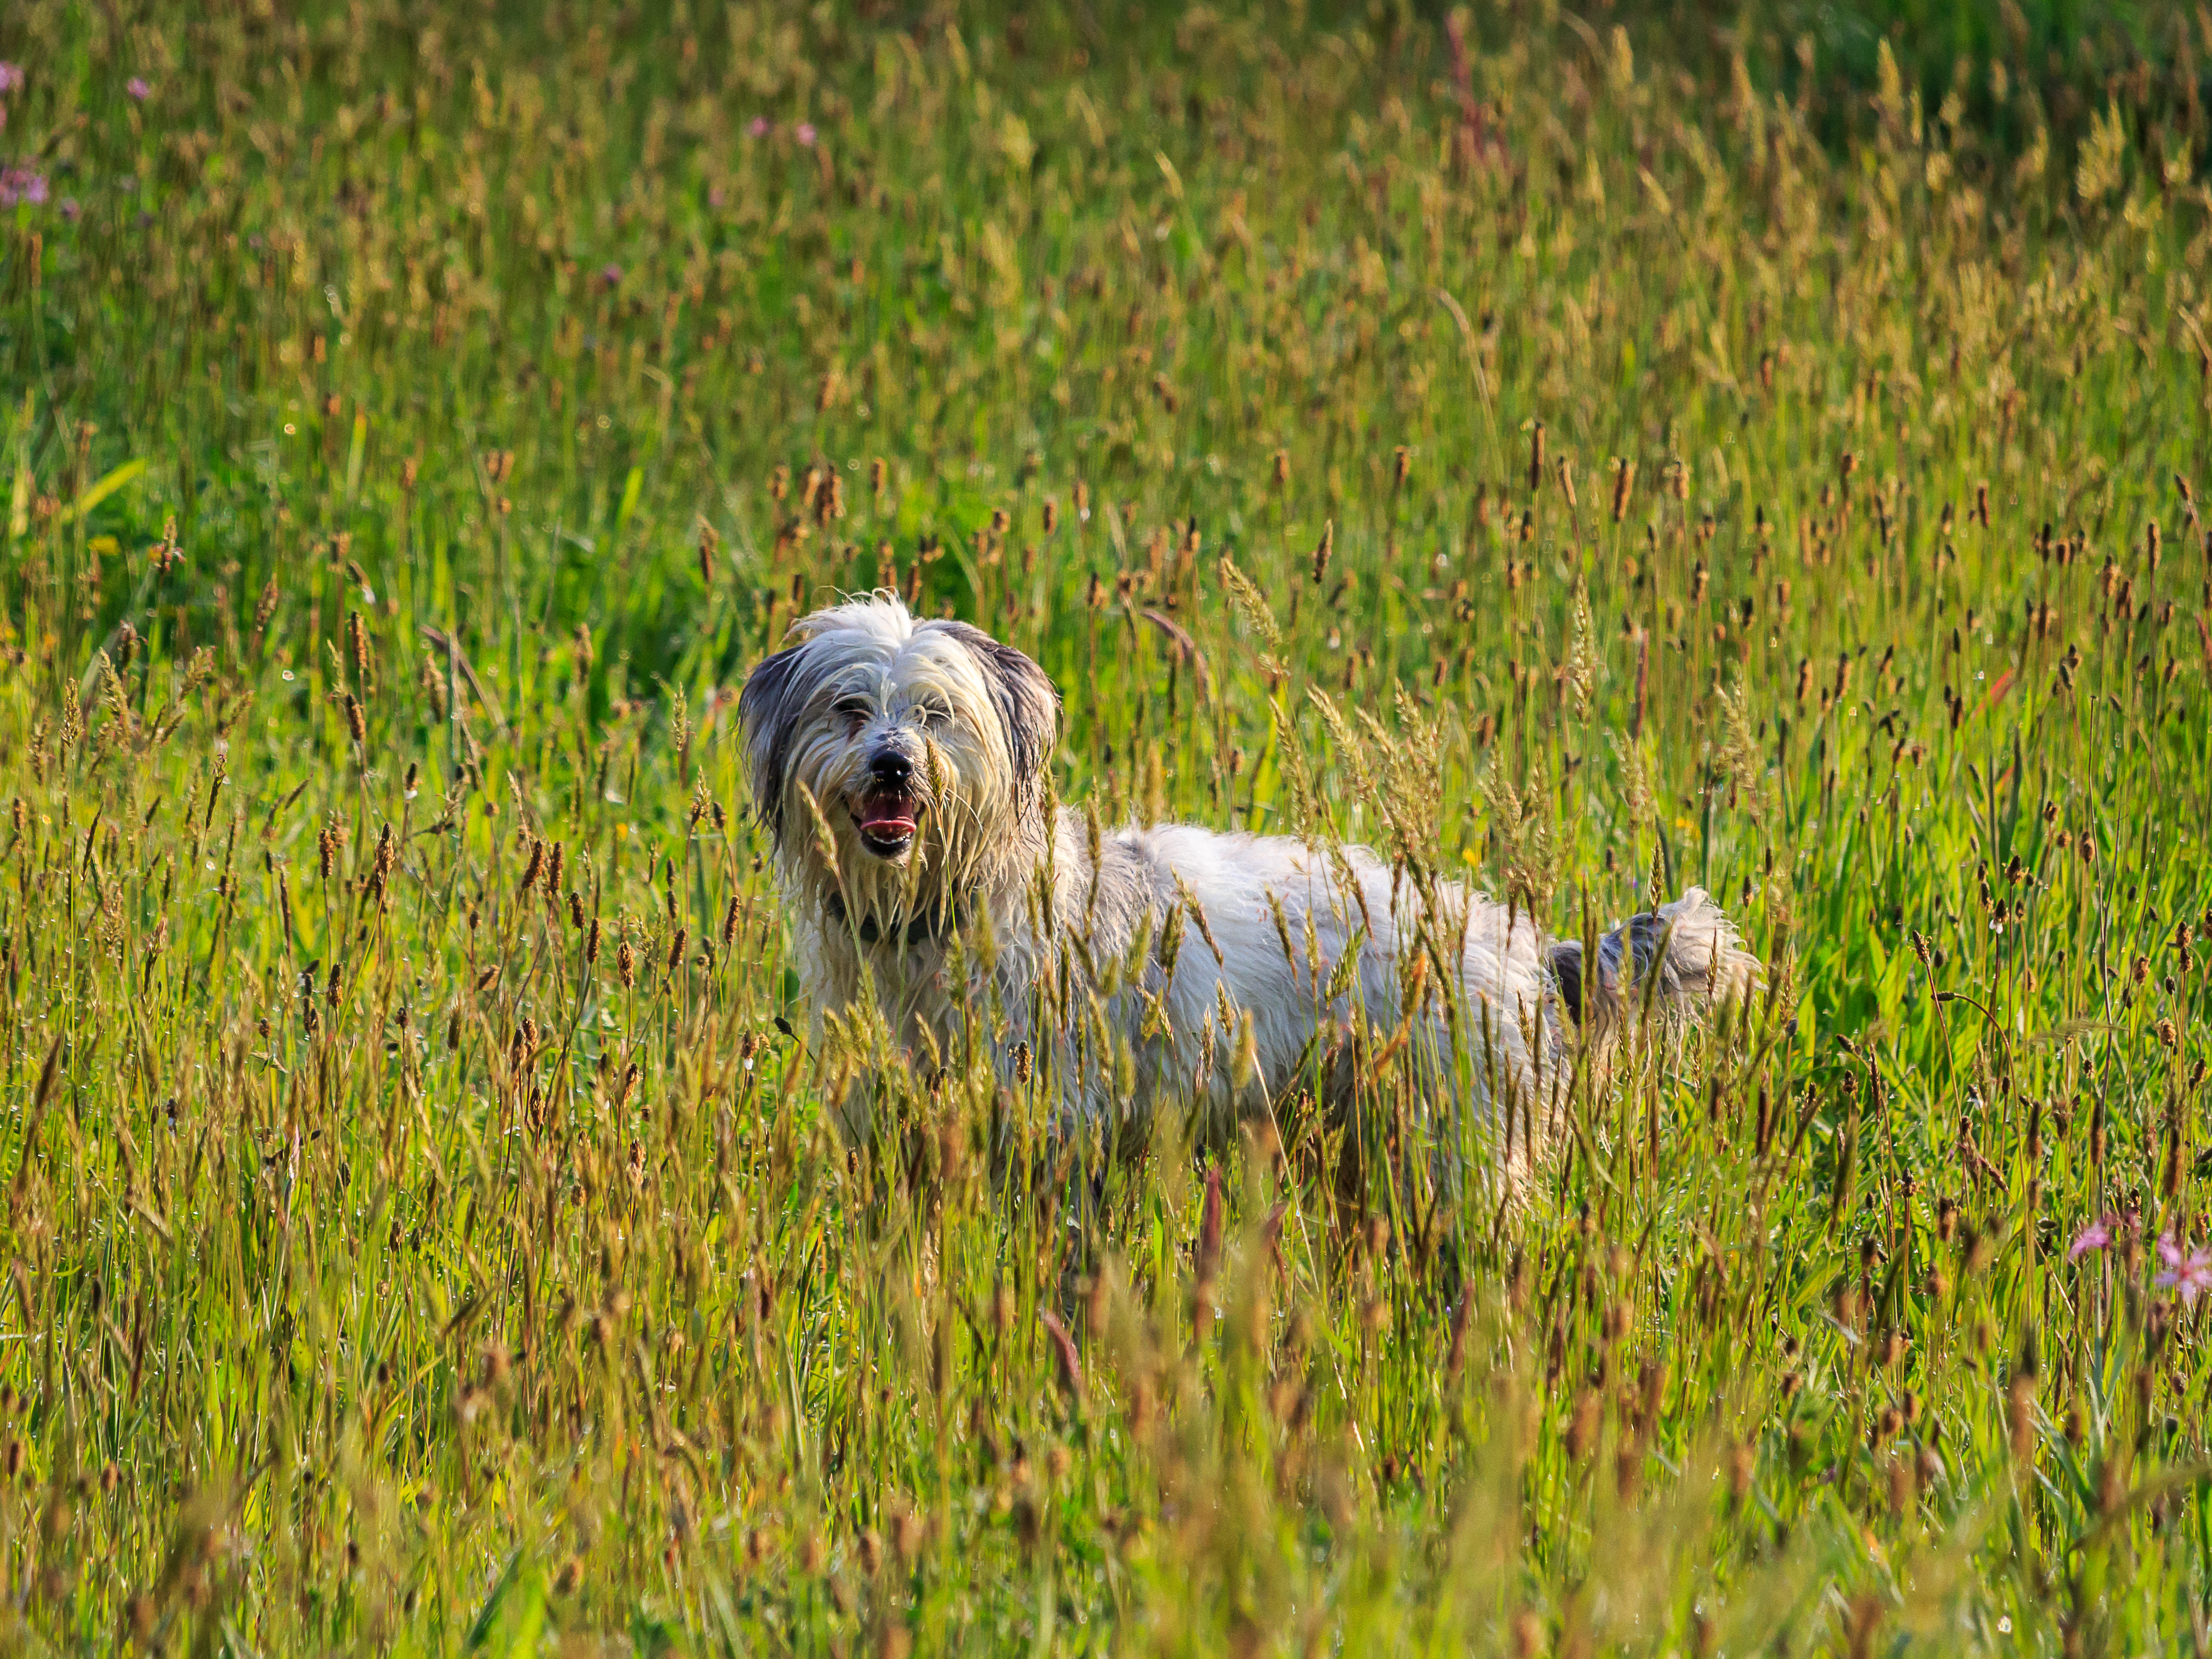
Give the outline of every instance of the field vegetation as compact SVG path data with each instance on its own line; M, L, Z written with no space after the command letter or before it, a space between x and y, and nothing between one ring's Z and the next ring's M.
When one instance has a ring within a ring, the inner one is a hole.
M15 3L0 18L0 1622L15 1652L1344 1653L2203 1652L2212 1607L2205 1322L2212 696L2206 15L2130 16L2075 76L2010 62L2008 5L1952 66L1877 27L1837 79L1818 33L1601 6L1070 8ZM1347 1115L1298 1097L1224 1146L1161 1131L1097 1179L1031 1096L954 1058L940 1074L807 1033L734 738L736 688L795 614L878 585L985 626L1038 659L1066 697L1054 788L1101 813L1369 841L1419 878L1470 878L1571 936L1695 882L1730 907L1769 970L1760 994L1680 1042L1639 1042L1506 1202L1496 1136L1422 1114L1379 1027ZM841 1145L827 1108L867 1066L902 1102L879 1145Z

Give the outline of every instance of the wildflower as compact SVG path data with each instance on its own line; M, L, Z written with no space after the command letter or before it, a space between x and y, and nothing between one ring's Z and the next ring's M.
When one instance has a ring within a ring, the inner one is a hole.
M794 130L794 135L799 143L810 148L816 144L818 134L815 126L811 123L800 122Z
M623 268L617 263L611 262L603 266L599 275L603 284L610 289L618 286L623 276Z
M10 62L0 61L0 95L17 90L25 84L25 72L20 64Z
M46 202L48 191L47 182L44 175L28 168L9 167L0 170L0 208L14 207L19 204L39 205Z
M748 125L746 130L749 137L757 139L766 137L773 131L772 125L765 116L756 116Z
M2184 1303L2191 1304L2198 1295L2212 1288L2212 1249L2199 1248L2185 1253L2170 1231L2159 1237L2157 1249L2166 1268L2154 1276L2154 1284L2161 1288L2176 1289Z
M76 223L81 216L81 206L75 198L64 198L58 205L64 220L71 223Z
M2106 1216L2089 1223L2075 1236L2069 1249L2068 1259L2069 1262L2077 1261L2085 1255L2109 1248L2115 1239L2112 1218Z
M150 95L152 89L148 82L141 76L132 76L126 84L125 92L135 101L144 102Z

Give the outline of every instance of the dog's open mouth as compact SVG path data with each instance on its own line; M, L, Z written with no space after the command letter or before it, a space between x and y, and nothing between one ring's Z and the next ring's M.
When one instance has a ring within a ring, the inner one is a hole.
M862 844L871 853L882 858L896 858L911 848L923 807L918 796L897 790L877 790L863 797L854 811Z

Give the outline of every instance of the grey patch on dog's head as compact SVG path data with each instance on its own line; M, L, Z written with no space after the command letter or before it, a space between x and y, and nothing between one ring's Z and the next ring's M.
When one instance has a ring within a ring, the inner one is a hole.
M778 842L781 842L785 784L791 755L800 720L813 691L813 677L805 672L809 644L804 641L767 657L752 671L740 693L738 713L744 735L749 779L757 812Z
M1014 783L1023 808L1033 807L1042 793L1045 769L1056 744L1060 701L1055 687L1040 666L1020 651L968 624L952 622L940 626L975 653L984 672L1013 763Z

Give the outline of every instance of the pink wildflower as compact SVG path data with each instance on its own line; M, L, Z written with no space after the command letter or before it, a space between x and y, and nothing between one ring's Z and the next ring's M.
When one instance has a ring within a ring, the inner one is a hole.
M2068 1259L2069 1262L2077 1261L2084 1255L2110 1248L2115 1239L2112 1218L2106 1216L2089 1223L2076 1235L2069 1249Z
M2160 1258L2166 1267L2154 1276L2154 1283L2160 1288L2173 1288L2185 1304L2193 1303L2198 1295L2212 1288L2212 1250L2202 1247L2185 1252L2170 1232L2161 1235L2156 1244Z

